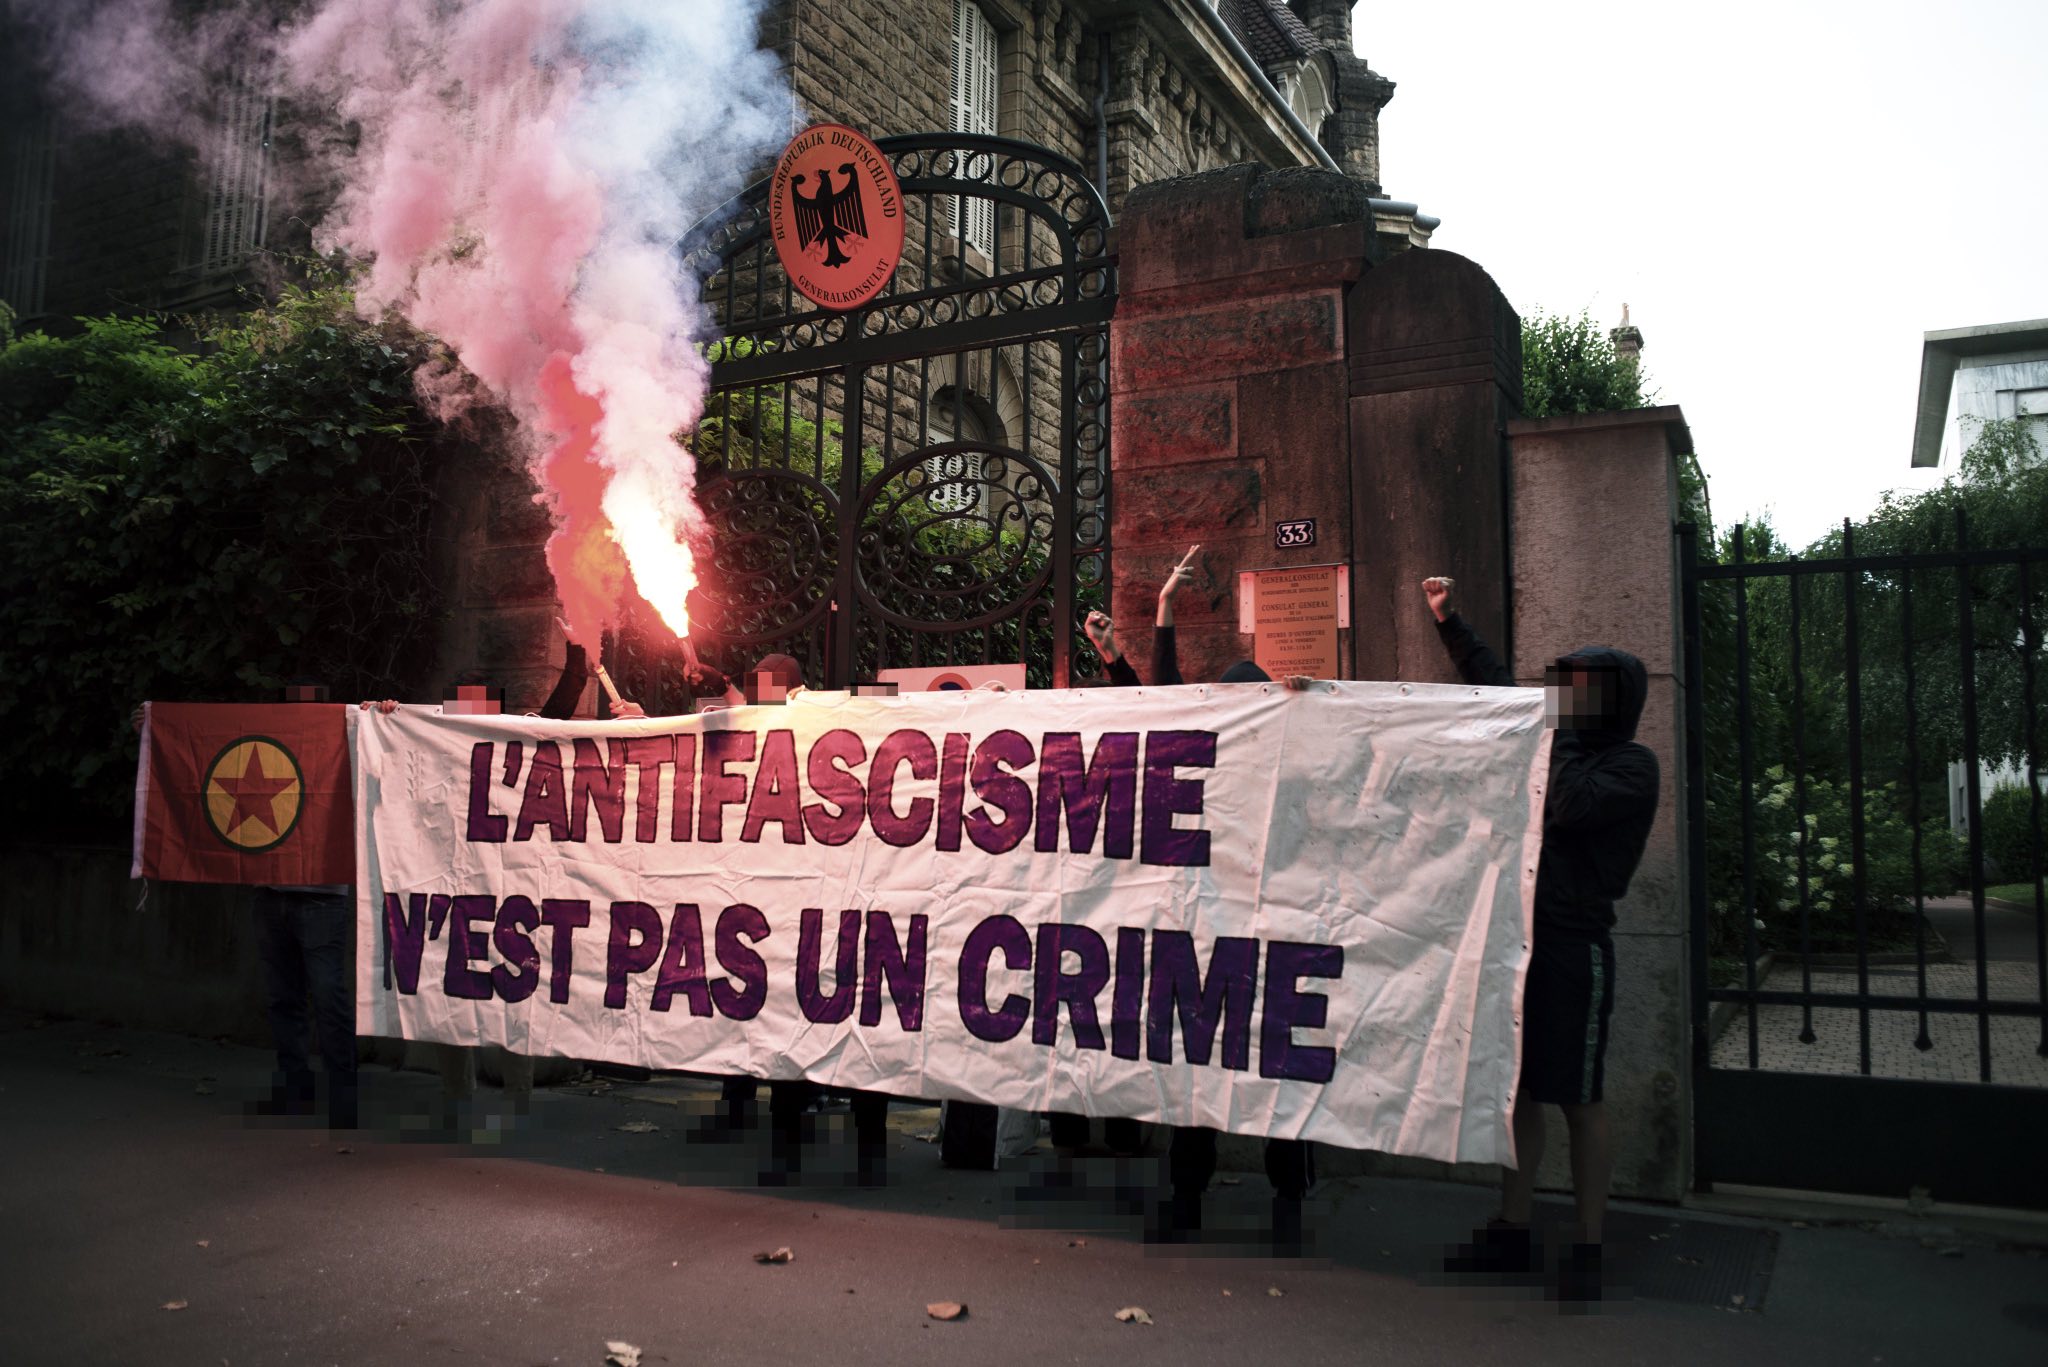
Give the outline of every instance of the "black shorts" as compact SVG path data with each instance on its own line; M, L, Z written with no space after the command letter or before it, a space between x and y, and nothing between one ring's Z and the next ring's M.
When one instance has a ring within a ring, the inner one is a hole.
M1548 936L1539 931L1533 941L1524 995L1521 1093L1535 1102L1549 1104L1583 1104L1602 1101L1605 1057L1614 992L1614 953L1611 940Z

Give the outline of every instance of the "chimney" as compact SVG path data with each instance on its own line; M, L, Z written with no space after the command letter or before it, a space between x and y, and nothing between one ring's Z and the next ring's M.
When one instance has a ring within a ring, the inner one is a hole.
M1610 331L1609 335L1618 361L1633 365L1639 364L1641 353L1644 347L1644 340L1641 331L1630 322L1628 303L1624 303L1621 324Z
M1299 19L1328 47L1348 56L1353 52L1352 35L1351 0L1291 0L1291 7Z

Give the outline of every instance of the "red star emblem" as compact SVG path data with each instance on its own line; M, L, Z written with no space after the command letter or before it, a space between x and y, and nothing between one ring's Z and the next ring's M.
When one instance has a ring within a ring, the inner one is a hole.
M238 778L223 772L214 774L213 782L233 799L233 812L223 825L226 832L234 832L247 820L258 821L275 835L282 834L282 829L276 814L276 795L297 782L295 775L272 779L262 768L258 746L250 746L243 772Z

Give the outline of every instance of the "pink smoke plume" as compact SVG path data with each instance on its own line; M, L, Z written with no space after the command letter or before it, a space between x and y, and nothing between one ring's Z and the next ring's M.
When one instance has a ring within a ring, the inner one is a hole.
M760 0L685 5L668 0L313 0L279 31L265 27L255 2L217 7L203 29L175 21L169 0L111 0L79 5L22 0L57 42L52 86L163 132L171 111L191 108L192 74L226 46L267 59L278 93L346 119L354 136L329 143L342 190L314 240L369 262L357 299L367 315L393 311L444 341L467 373L421 372L421 393L444 417L460 412L475 384L510 411L556 523L546 551L573 637L594 645L631 583L680 636L688 631L684 600L694 581L687 538L702 522L692 498L694 466L674 437L698 420L709 370L696 344L706 318L673 247L690 224L732 195L790 130L791 98L773 56L757 49Z

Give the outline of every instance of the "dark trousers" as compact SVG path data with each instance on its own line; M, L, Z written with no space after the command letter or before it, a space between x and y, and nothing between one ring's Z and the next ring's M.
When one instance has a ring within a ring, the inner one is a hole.
M769 1114L773 1143L785 1155L792 1155L802 1139L802 1119L805 1111L823 1090L818 1084L803 1080L782 1080L770 1082ZM884 1143L888 1096L877 1092L855 1091L850 1093L850 1109L858 1146L864 1150L877 1147Z
M1208 1128L1176 1127L1169 1147L1168 1170L1174 1196L1181 1200L1198 1199L1207 1189L1217 1167L1217 1132ZM1313 1180L1312 1161L1307 1140L1268 1139L1265 1143L1264 1166L1276 1196L1294 1200L1302 1199Z
M1048 1117L1050 1133L1049 1140L1055 1148L1077 1148L1087 1144L1089 1135L1089 1117L1070 1113L1050 1113ZM1113 1117L1104 1120L1103 1131L1104 1144L1115 1154L1128 1155L1138 1152L1142 1145L1140 1121L1126 1117Z
M308 1045L309 1009L327 1079L329 1115L353 1124L358 1089L353 992L345 971L348 939L353 930L353 906L350 894L309 894L257 888L253 908L269 1016L277 1059L277 1089L291 1101L311 1103L315 1086Z

